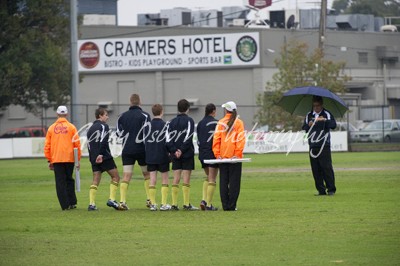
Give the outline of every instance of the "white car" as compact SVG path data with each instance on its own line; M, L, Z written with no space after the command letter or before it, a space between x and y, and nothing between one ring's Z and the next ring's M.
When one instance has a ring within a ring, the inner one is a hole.
M400 120L387 119L389 120L377 120L373 121L369 124L363 129L354 133L353 137L353 141L358 142L400 142Z

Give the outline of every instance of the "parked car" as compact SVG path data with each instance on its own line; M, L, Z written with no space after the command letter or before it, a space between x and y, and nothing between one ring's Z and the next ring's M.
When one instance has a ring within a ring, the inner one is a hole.
M400 120L393 120L387 119L389 120L377 120L373 121L364 128L359 131L355 132L354 137L354 141L359 142L400 142Z
M38 126L27 126L25 127L13 128L9 129L3 134L0 137L1 138L11 138L30 137L45 137L46 135L47 129L46 127Z
M353 124L346 122L337 122L337 126L336 127L333 131L348 131L349 133L349 138L350 142L356 141L354 139L354 135L357 130L355 126Z
M352 132L357 131L357 130L354 125L350 124L352 123L344 122L337 122L337 127L333 130L336 131L348 131Z

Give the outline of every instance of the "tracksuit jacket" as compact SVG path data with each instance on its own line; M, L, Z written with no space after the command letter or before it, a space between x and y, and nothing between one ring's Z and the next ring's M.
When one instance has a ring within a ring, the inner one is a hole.
M182 153L182 156L179 158L189 158L194 156L193 134L194 132L194 123L193 119L186 114L179 114L168 123L168 131L167 148L170 153L173 154L179 149Z
M154 118L150 124L150 128L146 127L146 139L145 143L146 151L146 164L165 164L170 162L169 154L167 150L166 143L167 132L166 123L160 118Z
M49 127L46 135L44 151L45 156L50 163L74 163L74 156L73 149L78 147L78 159L80 160L81 156L81 152L80 141L79 137L78 132L75 126L71 123L64 117L60 117Z
M226 130L227 124L232 114L228 113L218 122L216 129L213 139L213 152L216 158L220 157L224 159L227 158L231 158L235 156L238 158L243 158L243 152L245 145L245 137L244 126L243 121L237 118L234 123L229 133Z
M103 155L103 161L107 160L112 159L111 151L110 150L108 140L109 142L109 133L110 135L109 127L107 124L99 120L95 120L89 129L87 133L88 147L89 155L89 159L92 164L96 164L96 159L98 155Z
M211 116L206 116L198 123L197 128L197 139L198 137L197 143L199 147L199 158L200 160L209 159L215 159L214 152L213 154L212 148L213 140L213 136L218 120Z
M304 120L302 128L304 130L308 133L308 138L309 148L321 148L322 146L326 147L330 147L330 129L336 129L336 120L330 112L324 109L318 114L313 111L308 112ZM310 121L314 121L318 117L322 117L326 118L326 121L319 121L311 127L308 125Z
M118 137L123 138L125 143L123 148L122 155L131 155L136 154L145 153L145 138L144 140L145 133L144 129L146 125L146 123L150 122L150 115L142 110L139 106L130 106L129 110L120 115L117 124L117 133Z

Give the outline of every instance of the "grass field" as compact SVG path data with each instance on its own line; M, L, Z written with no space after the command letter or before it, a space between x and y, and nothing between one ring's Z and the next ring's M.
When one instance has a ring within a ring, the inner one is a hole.
M78 209L70 211L61 211L56 197L53 173L48 170L45 159L0 160L0 193L2 200L0 207L0 265L400 265L400 152L372 152L368 153L333 153L333 160L336 176L337 194L333 197L313 197L315 191L307 154L278 154L248 155L254 161L244 164L241 193L237 212L184 212L151 212L145 208L145 197L142 179L137 174L139 169L135 168L135 176L129 188L128 203L131 209L126 212L119 212L107 207L109 177L104 175L97 196L98 212L87 212L88 190L91 180L91 173L87 158L83 158L81 174L82 191L78 193ZM192 203L197 205L201 199L201 185L204 176L198 164L193 174L191 194ZM215 196L215 205L220 205L218 192ZM121 168L121 161L117 158L117 165ZM181 192L178 199L182 202Z

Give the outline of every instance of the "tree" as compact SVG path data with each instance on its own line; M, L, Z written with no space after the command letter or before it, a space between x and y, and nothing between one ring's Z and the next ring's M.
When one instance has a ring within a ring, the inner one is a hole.
M349 4L349 0L335 0L332 5L332 7L335 11L336 14L339 14L344 13L347 8Z
M283 47L279 58L275 62L279 72L274 74L271 81L267 82L265 91L257 96L257 103L260 107L255 117L257 122L261 125L268 125L272 131L284 129L287 130L300 130L301 124L299 117L291 115L275 104L281 99L284 92L295 87L308 86L312 86L316 85L327 88L336 93L341 93L345 92L345 84L350 78L342 72L346 64L342 62L335 63L329 60L324 60L322 51L318 49L309 54L307 44L298 42L292 42Z
M2 22L0 26L0 90L1 94L0 103L0 109L12 104L24 106L27 111L37 113L47 103L54 106L66 102L70 94L70 87L71 75L69 59L69 14L68 1L60 0L50 0L32 1L19 0L15 1L1 1L0 18Z
M351 14L371 14L375 16L383 17L394 16L400 16L400 0L387 0L383 1L369 0L335 0L332 5L333 8L338 11L344 10L344 13ZM338 13L343 13L342 11Z

